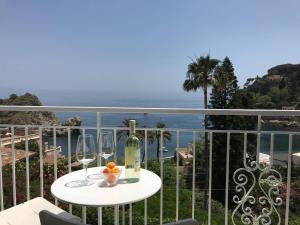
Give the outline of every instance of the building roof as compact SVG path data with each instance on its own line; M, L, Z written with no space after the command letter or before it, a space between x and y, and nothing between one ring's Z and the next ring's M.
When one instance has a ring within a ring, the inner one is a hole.
M3 147L1 148L2 160L2 165L4 166L12 163L12 149L7 147ZM24 150L15 149L15 160L16 162L22 160L26 158L26 151ZM35 152L28 151L29 157L30 157L36 154Z

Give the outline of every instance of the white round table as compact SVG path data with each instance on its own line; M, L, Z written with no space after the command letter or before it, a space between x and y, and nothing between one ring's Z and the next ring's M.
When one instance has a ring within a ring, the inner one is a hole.
M139 182L133 183L126 183L124 177L124 167L118 166L123 169L117 185L111 187L107 186L103 179L93 181L96 182L92 185L74 188L66 187L65 184L71 181L84 179L84 170L76 171L65 175L56 180L51 186L51 192L54 197L63 202L73 204L84 206L100 207L111 206L116 206L128 204L143 200L153 195L160 190L161 186L161 180L159 176L150 171L141 168L141 174ZM88 168L88 174L100 173L100 167Z
M106 185L103 179L98 180L94 180L95 184L88 186L86 186L75 188L66 187L65 184L71 181L84 179L84 170L81 170L70 173L61 177L54 182L51 187L51 192L54 197L64 202L77 205L99 207L107 206L122 205L131 203L146 199L156 193L161 187L161 178L152 172L147 170L141 169L141 174L140 181L135 183L125 183L124 176L124 167L120 167L122 171L117 185L110 187ZM88 174L100 173L100 167L88 168Z

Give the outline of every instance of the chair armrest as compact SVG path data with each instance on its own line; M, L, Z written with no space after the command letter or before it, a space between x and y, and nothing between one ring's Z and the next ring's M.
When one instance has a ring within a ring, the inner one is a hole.
M197 221L193 219L184 219L186 220L181 220L177 222L175 222L164 224L165 225L199 225Z
M85 225L77 221L73 220L67 219L58 215L52 213L46 210L42 210L39 214L39 218L40 218L41 225Z

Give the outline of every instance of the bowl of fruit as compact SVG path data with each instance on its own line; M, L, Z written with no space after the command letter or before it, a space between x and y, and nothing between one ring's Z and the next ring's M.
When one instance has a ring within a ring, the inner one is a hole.
M109 162L101 171L103 177L108 186L113 186L117 184L119 178L122 171L121 168L117 167L114 162Z

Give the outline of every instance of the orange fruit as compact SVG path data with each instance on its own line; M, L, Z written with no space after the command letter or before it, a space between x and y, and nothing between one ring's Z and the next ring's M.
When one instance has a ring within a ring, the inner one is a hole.
M120 171L121 170L117 167L114 167L111 171L111 173L119 173Z
M106 174L111 173L111 169L107 167L103 169L103 173Z
M107 167L111 169L112 169L116 166L114 162L110 162L105 166Z
M114 174L110 174L107 178L107 182L111 184L114 184L116 180L116 176Z

